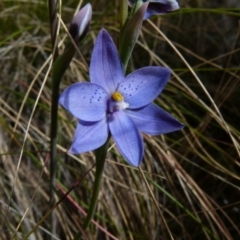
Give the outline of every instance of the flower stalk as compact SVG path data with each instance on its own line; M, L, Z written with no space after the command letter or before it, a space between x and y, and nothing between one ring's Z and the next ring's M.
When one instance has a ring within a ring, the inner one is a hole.
M73 45L70 45L62 55L60 55L54 63L53 67L52 84L52 91L51 108L51 112L50 135L50 206L53 207L55 203L54 192L55 194L55 183L57 167L57 158L56 160L57 152L57 147L56 149L57 141L58 118L58 107L59 89L60 83L64 74L70 63L75 53L75 49ZM51 216L51 232L54 232L55 226L54 213L52 213Z
M95 149L96 163L96 169L94 183L92 196L89 208L87 217L86 218L83 225L83 229L86 230L90 223L95 212L95 211L97 204L99 194L102 180L104 167L105 162L108 148L109 144L109 141L110 137L109 137L105 144L96 150Z
M51 208L53 206L55 202L54 197L54 193L55 177L56 173L55 168L56 162L55 157L56 159L56 138L52 136L56 135L55 134L55 130L56 129L52 128L52 122L56 120L54 118L58 117L57 116L53 116L58 106L55 100L56 96L56 91L52 91L52 100L51 111L50 142L50 204ZM57 17L58 1L54 0L48 0L49 15L50 23L51 42L52 46L52 54L53 62L57 59L58 55L57 36L57 30L59 22L58 18ZM51 212L50 221L50 231L52 234L52 236L55 235L56 227L56 221L54 211ZM54 239L51 236L50 239ZM52 90L54 87L55 86L52 86ZM54 82L53 85L55 85Z
M56 42L57 36L57 30L59 22L58 18L57 17L58 1L54 0L49 0L48 3L49 12L50 26L51 39L52 47L53 58L54 60L58 57L58 53L57 40Z
M51 110L50 138L50 206L53 207L55 203L54 192L55 194L55 181L57 169L57 158L56 160L57 152L57 147L56 149L57 141L58 117L58 107L59 89L60 83L64 74L68 67L76 51L75 46L71 44L67 47L63 54L59 56L57 50L55 40L56 42L56 27L54 22L52 22L51 27L53 49L53 60L52 87ZM76 16L73 19L69 30L76 43L77 43L86 35L89 25L91 19L92 11L91 4L87 4L84 8L80 10ZM52 210L50 222L52 237L55 233L56 224L54 212ZM55 14L53 1L49 1L50 15L50 19ZM56 48L56 53L54 52ZM53 42L55 38L54 43Z
M94 182L92 195L89 208L87 215L83 224L83 230L86 230L91 222L95 212L98 200L99 193L100 191L103 174L106 157L109 144L110 136L109 137L104 145L95 150L96 162L96 166L95 177ZM80 240L82 235L81 234L79 231L78 233L75 237L74 240Z

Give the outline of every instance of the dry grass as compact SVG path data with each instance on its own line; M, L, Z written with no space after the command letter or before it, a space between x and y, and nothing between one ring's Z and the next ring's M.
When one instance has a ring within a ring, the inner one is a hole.
M156 102L187 125L182 131L157 137L145 136L145 157L140 170L127 165L113 145L108 154L104 175L104 180L95 217L95 221L84 235L84 239L170 239L169 231L174 239L238 239L240 235L239 211L240 207L239 120L240 72L239 7L236 12L237 2L230 1L232 9L226 9L227 4L217 6L205 1L191 1L179 3L183 6L182 11L160 18L154 18L144 23L143 29L129 65L129 71L148 65L165 65L174 70L169 84ZM49 219L44 217L51 211L49 204L49 136L51 89L51 46L46 1L32 1L1 1L0 6L0 37L0 157L0 240L26 239L27 233L35 229L28 239L46 239L49 234ZM70 156L66 154L72 140L76 122L64 109L59 108L58 166L56 200L60 200L66 192L95 163L93 153L87 153L80 156ZM55 239L72 239L81 228L88 207L94 175L94 169L56 206L57 228ZM80 51L85 61L89 63L92 47L99 30L104 26L118 40L117 1L102 1L92 1L94 13L90 31L80 46ZM74 82L88 80L88 71L80 55L76 54L61 84L61 91ZM62 6L62 20L67 24L70 20L79 2L69 1ZM58 38L59 46L61 52L69 40L62 25ZM161 219L163 214L166 224ZM34 228L41 221L40 225Z

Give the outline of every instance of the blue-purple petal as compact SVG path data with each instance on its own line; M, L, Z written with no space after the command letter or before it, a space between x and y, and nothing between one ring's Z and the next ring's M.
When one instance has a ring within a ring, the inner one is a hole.
M100 32L97 38L93 51L90 66L90 78L91 82L97 84L101 86L111 95L116 89L118 83L122 81L124 77L124 73L122 64L116 47L111 37L107 31L104 29L100 31Z
M144 20L145 20L149 18L154 15L165 14L169 13L170 12L175 11L179 9L179 6L178 1L174 0L148 0L150 1L145 0L144 2L149 2L149 4L146 12L144 16ZM131 6L133 5L135 1L134 0L130 0L128 1Z
M76 130L73 142L71 147L69 151L72 154L77 154L94 150L98 148L103 145L106 141L107 140L109 131L107 121L107 117L104 118L97 122L89 122L79 121Z
M156 1L150 1L148 7L148 8L145 14L144 19L148 19L150 17L154 15L165 14L169 13L170 12L178 10L179 8L178 2L175 0L160 0Z
M69 30L69 32L73 38L76 42L81 40L87 33L92 16L92 7L90 3L87 3L73 18L70 25Z
M151 135L157 135L169 133L175 131L182 129L185 126L177 120L170 114L161 108L154 104L150 104L142 108L130 110L124 110L133 121L141 132Z
M62 106L66 109L75 117L81 120L86 121L90 121L92 122L100 120L106 116L107 106L107 102L109 97L106 91L101 87L95 84L89 83L75 83L69 87L60 95L59 102Z
M136 167L139 166L142 160L143 156L143 152L144 150L142 137L136 126L132 120L122 111L117 111L110 115L109 124L110 131L119 151L123 156L128 163Z
M125 80L119 84L118 90L124 97L125 102L129 103L129 109L139 108L145 106L151 102L161 93L168 81L171 73L170 69L163 67L157 67L153 66L151 67L145 67L137 70L133 72L126 76Z

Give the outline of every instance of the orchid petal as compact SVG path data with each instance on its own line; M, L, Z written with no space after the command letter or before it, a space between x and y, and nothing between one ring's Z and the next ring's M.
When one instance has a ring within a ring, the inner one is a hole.
M151 9L155 10L156 13L161 14L167 13L169 12L178 10L180 8L177 0L153 0L155 1L150 1L149 5L149 9Z
M92 122L101 120L106 114L107 108L107 101L109 97L105 90L99 86L95 84L89 83L75 83L66 89L61 95L59 99L59 103L71 113L75 117L84 121L90 121Z
M149 18L154 15L165 14L169 13L170 12L178 10L180 8L178 2L175 0L146 0L143 2L149 2L149 4L146 12L144 16L144 20L148 19ZM134 6L132 5L136 2L132 0L130 0L128 1L130 6Z
M170 114L161 108L154 104L150 104L142 108L130 110L124 110L127 114L133 121L141 132L151 135L157 135L169 133L175 131L182 129L185 126L177 120Z
M140 165L141 162L143 157L143 141L141 135L133 121L122 111L116 111L110 116L109 123L109 127L112 135L117 146L119 151L128 162L135 167Z
M118 90L124 97L124 101L128 103L130 109L139 108L144 106L148 104L154 100L162 91L167 83L170 76L170 69L163 67L145 67L131 73L131 74L127 75L125 80L119 84Z
M97 84L101 86L111 95L116 89L118 83L122 81L124 77L124 73L121 61L118 52L114 43L111 37L107 31L103 29L100 32L97 38L92 55L90 66L90 76L91 82Z
M108 137L108 130L107 117L106 117L101 120L97 122L89 122L79 121L77 127L72 145L69 151L72 154L77 154L90 151L96 149L101 146L105 143Z
M178 2L174 0L162 0L160 1L150 2L147 10L145 14L144 19L145 20L149 18L154 15L165 14L169 13L170 12L178 10L179 8Z

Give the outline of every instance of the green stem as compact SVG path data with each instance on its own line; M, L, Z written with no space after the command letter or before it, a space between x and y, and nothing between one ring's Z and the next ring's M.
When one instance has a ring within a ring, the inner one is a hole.
M48 0L49 15L50 23L50 27L51 39L52 47L53 59L55 60L58 56L58 51L56 39L57 37L57 31L59 20L58 22L57 13L57 9L58 1L56 0Z
M93 191L88 212L87 216L83 224L83 230L86 230L88 227L94 215L98 200L99 193L100 191L101 183L103 175L104 166L108 148L109 144L109 141L110 137L109 137L105 144L96 150L95 149L96 162L96 166L95 177L94 182ZM75 237L74 240L80 240L82 235L81 235L80 231Z
M122 30L124 26L127 19L128 11L128 0L121 0L120 3L120 29Z
M57 10L58 1L56 0L48 0L49 15L50 25L51 40L52 46L52 53L53 61L54 63L58 55L58 50L57 43L56 38L57 40L57 29L58 25ZM50 127L51 131L50 135L51 139L50 146L50 169L53 169L53 163L55 166L55 162L56 142L56 138L52 138L52 135L56 134L53 132L52 134L52 126ZM53 189L55 178L55 171L50 171L50 206L52 207L54 203L54 189ZM49 239L53 239L52 235L55 235L56 225L56 219L54 213L54 212L51 213L50 226L50 231L52 234ZM52 99L51 120L53 116L53 115L56 111L57 107L53 100L56 96L56 91L55 94L52 92ZM54 148L55 145L55 150Z
M94 215L97 204L99 192L100 192L101 182L103 175L104 166L108 148L109 142L109 138L104 145L99 148L95 151L96 161L96 168L94 184L93 188L93 192L89 208L87 216L83 225L83 229L86 230L90 223L93 216Z
M51 110L51 116L50 137L50 172L51 186L51 190L54 186L55 179L56 173L56 148L57 140L58 110L58 106L59 88L61 80L70 63L75 52L75 49L73 45L70 45L62 55L58 57L53 66L52 85L52 89ZM53 192L51 192L50 196L52 196Z
M59 84L53 81L52 86L52 92L51 107L51 111L50 140L50 206L53 207L55 203L54 192L55 194L55 184L57 165L56 157L57 131L57 126L58 98ZM53 210L50 217L51 229L51 233L55 232L56 227L56 223L54 211Z
M54 192L55 194L55 183L57 168L57 159L56 161L57 150L56 146L57 144L57 140L58 118L58 106L59 88L62 77L64 74L70 63L75 52L75 49L73 45L70 45L62 55L57 58L53 65L52 86L51 112L50 136L50 206L53 207L55 203ZM53 213L52 211L50 220L51 226L51 233L55 233L55 229L56 221L54 211Z

